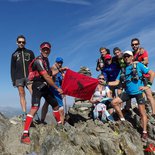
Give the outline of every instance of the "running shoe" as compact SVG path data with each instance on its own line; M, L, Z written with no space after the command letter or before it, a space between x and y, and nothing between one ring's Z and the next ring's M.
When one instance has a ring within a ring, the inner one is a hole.
M29 135L30 134L23 134L21 138L21 143L23 143L29 145L31 142Z
M142 133L142 140L143 142L147 142L148 138L148 133Z

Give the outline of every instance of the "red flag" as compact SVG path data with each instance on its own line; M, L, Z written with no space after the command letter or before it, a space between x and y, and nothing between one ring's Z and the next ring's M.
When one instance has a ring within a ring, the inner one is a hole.
M93 94L95 90L97 85L98 85L98 80L89 76L84 75L73 71L69 69L66 72L62 85L62 89L64 93L64 94L75 97L80 98L85 100L89 100Z

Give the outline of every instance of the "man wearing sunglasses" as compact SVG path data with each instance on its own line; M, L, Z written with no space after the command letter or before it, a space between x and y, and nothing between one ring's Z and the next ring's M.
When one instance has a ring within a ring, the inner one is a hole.
M112 104L114 108L119 116L121 121L124 121L125 119L120 108L120 104L123 102L125 102L133 98L136 98L141 118L143 131L142 136L142 140L146 141L148 137L147 130L147 117L145 109L145 100L143 96L143 91L149 88L150 88L154 78L154 73L153 71L149 69L141 63L137 62L137 73L139 78L137 79L133 78L133 72L132 74L133 68L133 53L130 51L125 51L123 55L125 63L126 63L125 72L126 84L125 91L117 97L113 99ZM145 74L147 73L150 75L149 80L150 84L146 86L145 87L141 78L143 73ZM112 86L117 85L121 82L120 77L120 72L115 82L109 82L108 85Z
M58 103L54 96L52 92L50 91L49 86L53 86L61 95L63 93L62 89L57 86L56 85L53 80L51 76L52 75L49 64L48 56L50 55L51 51L51 44L48 42L44 42L40 45L40 49L41 55L36 58L30 65L35 73L33 80L32 89L32 102L31 100L32 105L29 113L27 114L26 119L24 126L24 130L23 134L21 138L21 142L26 144L30 144L29 129L34 116L37 112L39 110L41 98L44 97L45 101L49 103L52 106L53 110L53 114L57 122L57 123L61 123L60 116L58 109L59 108Z
M26 39L23 35L19 35L21 36L18 36L16 42L18 47L12 55L11 60L11 77L13 86L17 87L18 89L20 99L20 103L22 108L23 113L22 115L22 119L24 122L26 115L26 107L25 90L25 86L27 87L31 94L32 94L31 83L28 79L28 67L31 62L35 57L33 52L30 50L25 48L26 40Z
M131 46L133 50L134 60L135 61L141 62L142 63L146 66L148 66L148 53L144 48L140 47L140 40L137 38L133 38L131 41ZM152 95L152 91L150 87L149 89L146 89L145 92L147 98L151 106L152 110L151 121L154 121L155 119L155 101ZM149 80L149 74L143 74L143 79L144 85L147 85Z

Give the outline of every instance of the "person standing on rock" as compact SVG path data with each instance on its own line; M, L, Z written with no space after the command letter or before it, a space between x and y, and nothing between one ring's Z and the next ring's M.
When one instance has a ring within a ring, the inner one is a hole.
M57 57L55 61L55 62L51 68L52 74L53 79L56 85L60 88L61 88L63 77L64 79L64 72L69 68L67 67L62 67L63 63L63 58L61 57ZM60 116L62 124L64 124L64 111L63 100L63 96L60 94L59 93L55 88L51 87L50 88L51 90L57 100L58 104L59 104L59 108ZM47 103L49 102L45 102L42 108L41 123L43 123L43 124L47 122L44 122L48 109L49 104Z
M126 51L123 53L123 57L126 64L125 71L125 82L126 80L125 87L125 91L117 97L112 100L112 104L116 112L119 116L121 121L125 121L125 119L121 110L120 105L123 102L125 102L131 99L132 98L136 98L138 104L138 108L140 113L142 124L143 131L142 136L142 140L146 141L148 137L147 130L147 117L145 107L145 100L143 94L144 90L145 90L151 87L151 85L154 79L154 72L141 63L138 62L136 65L136 75L133 71L134 66L133 57L133 53L130 51ZM149 84L146 86L144 86L142 79L142 74L146 74L147 73L150 75L149 80ZM120 74L122 73L119 73L118 78L117 76L116 81L106 83L110 86L114 86L117 85L121 82L121 78Z
M17 38L16 42L18 46L18 47L12 55L11 60L11 75L12 83L14 87L17 87L19 94L21 107L22 107L23 114L22 115L22 120L25 121L26 115L26 104L25 93L25 89L24 89L26 86L32 95L32 87L31 89L32 84L28 79L28 67L31 62L35 57L33 52L30 50L25 48L26 40L26 39L23 35L19 35Z
M131 46L133 50L134 60L135 61L141 62L142 63L146 66L148 66L149 61L148 60L148 53L145 49L140 47L140 40L137 38L133 38L131 41ZM155 100L152 95L152 91L151 88L149 88L145 90L145 93L147 98L150 103L152 110L152 116L155 120ZM143 74L143 77L144 85L147 85L149 80L149 74Z
M40 49L41 55L34 59L30 65L29 68L29 79L33 80L32 89L32 105L30 111L27 115L26 120L24 127L24 131L22 136L21 138L21 142L26 144L30 144L29 129L34 116L37 112L40 106L40 101L43 96L45 100L45 101L49 103L52 106L53 110L53 114L57 122L57 123L61 123L60 117L59 108L57 101L52 93L49 88L49 86L55 87L54 88L61 94L63 93L62 89L55 85L55 84L51 76L51 70L50 70L48 57L51 51L51 44L48 42L44 42L40 45Z

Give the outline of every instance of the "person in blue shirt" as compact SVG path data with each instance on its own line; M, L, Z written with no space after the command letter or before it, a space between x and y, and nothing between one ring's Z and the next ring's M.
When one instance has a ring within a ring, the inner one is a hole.
M102 70L102 74L103 74L106 80L106 81L111 82L111 81L115 81L119 73L120 69L117 64L112 62L112 56L109 54L108 54L104 57L105 65ZM110 89L112 92L112 97L115 97L116 96L115 91L117 89L119 89L119 87L113 86L111 86Z
M136 76L135 73L133 71L134 64L135 64L133 61L133 53L130 51L126 51L123 53L123 57L126 64L125 70L125 74L126 82L125 91L117 97L113 99L112 104L115 110L119 116L121 121L125 121L125 119L122 112L120 108L120 104L129 100L132 98L136 98L136 99L142 122L143 133L142 134L142 140L146 141L148 137L147 130L147 117L145 107L145 100L143 94L144 90L145 90L151 87L154 77L154 72L139 62L136 63ZM146 74L147 73L150 75L149 82L147 86L144 86L142 79L142 74ZM120 74L122 73L119 73L118 78L117 76L116 81L112 82L108 82L108 85L113 86L117 85L121 82L121 78Z
M55 62L51 68L52 73L52 77L55 84L58 88L61 88L62 82L64 76L64 72L68 69L68 67L64 67L62 66L63 64L63 58L59 57L57 57L55 61ZM53 87L51 87L49 88L51 92L52 92L58 103L59 107L60 119L62 124L64 124L64 111L63 100L63 96ZM41 117L41 123L46 124L45 119L45 118L48 111L48 107L50 105L46 102L45 102L42 108Z

